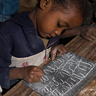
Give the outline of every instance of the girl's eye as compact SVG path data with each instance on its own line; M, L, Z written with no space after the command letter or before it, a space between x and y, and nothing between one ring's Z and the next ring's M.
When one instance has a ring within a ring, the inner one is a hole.
M70 26L66 23L64 23L58 22L57 25L59 27L68 27Z
M60 23L58 23L58 27L61 27Z
M58 27L67 27L63 25L59 23L58 23Z

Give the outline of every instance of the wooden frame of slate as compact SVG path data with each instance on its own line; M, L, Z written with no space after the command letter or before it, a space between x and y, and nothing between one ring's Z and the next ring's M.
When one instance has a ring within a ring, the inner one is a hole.
M72 52L69 51L67 52L63 55L59 57L58 57L54 60L49 63L42 68L44 70L44 74L40 82L36 83L31 83L33 84L28 83L25 81L23 81L23 84L27 86L38 93L43 96L75 96L90 82L96 75L96 63L90 60L83 57Z

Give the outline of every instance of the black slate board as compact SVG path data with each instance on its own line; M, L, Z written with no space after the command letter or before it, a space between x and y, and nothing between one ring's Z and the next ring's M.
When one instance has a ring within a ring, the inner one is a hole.
M96 63L90 60L76 54L72 52L68 51L67 53L61 56L56 58L56 59L52 61L42 68L44 71L44 75L41 80L40 82L36 83L27 83L26 81L22 81L24 82L22 83L30 88L43 96L75 96L90 82L96 75Z

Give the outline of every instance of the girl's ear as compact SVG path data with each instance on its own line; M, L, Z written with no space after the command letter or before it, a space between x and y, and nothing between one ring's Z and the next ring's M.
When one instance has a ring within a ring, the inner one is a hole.
M52 0L40 0L40 7L41 9L45 9L49 4L51 1Z

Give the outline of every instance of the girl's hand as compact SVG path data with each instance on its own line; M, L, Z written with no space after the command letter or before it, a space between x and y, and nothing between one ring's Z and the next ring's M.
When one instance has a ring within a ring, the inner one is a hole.
M22 70L23 76L22 74L22 79L30 83L39 82L42 77L44 72L40 67L34 66L30 66L22 68L23 72Z
M56 57L56 56L60 56L64 54L66 51L63 44L58 44L60 45L53 46L51 49L51 55L53 61Z

